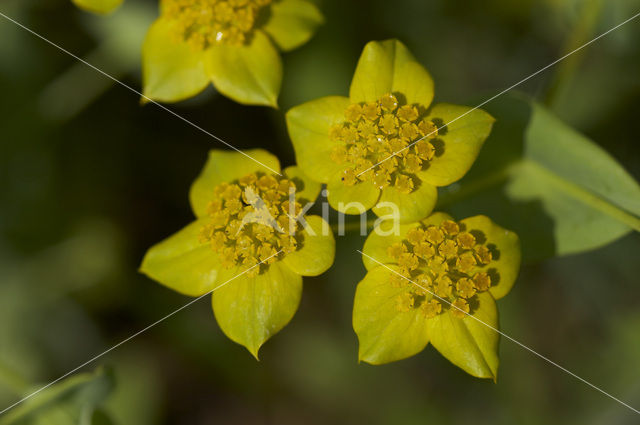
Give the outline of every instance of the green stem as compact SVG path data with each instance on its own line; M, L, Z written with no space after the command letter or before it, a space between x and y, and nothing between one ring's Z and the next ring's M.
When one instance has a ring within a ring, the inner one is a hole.
M469 182L456 192L447 192L439 196L439 197L436 209L441 209L482 191L499 183L506 180L516 169L522 165L522 161L517 161L502 168L492 173L488 174Z
M580 17L573 30L568 35L564 43L563 52L564 55L569 54L583 45L590 40L592 36L599 17L602 5L602 0L591 0L586 1L581 11ZM547 92L544 103L551 108L557 101L563 90L565 89L583 60L587 49L581 49L564 59L558 66Z

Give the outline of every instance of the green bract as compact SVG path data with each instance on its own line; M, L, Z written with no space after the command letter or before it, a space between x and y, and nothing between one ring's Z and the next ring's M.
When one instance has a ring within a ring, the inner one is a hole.
M190 197L196 220L172 236L150 248L141 264L141 271L169 288L190 296L200 296L211 291L214 314L221 328L228 337L245 346L256 358L261 345L290 321L298 307L302 288L302 276L316 276L327 270L334 261L335 245L333 235L327 223L319 216L302 216L305 203L316 200L321 186L308 178L298 167L289 167L279 176L270 170L281 171L277 158L262 149L246 151L246 156L239 153L213 150L201 174L192 185Z
M73 3L80 8L87 11L99 14L107 14L112 12L116 9L122 4L124 0L72 0Z
M366 240L363 250L363 261L369 273L357 286L353 314L353 325L359 339L359 359L372 364L381 364L405 358L418 353L430 342L442 355L473 376L496 379L498 366L498 320L495 300L507 294L515 282L520 264L520 247L517 235L495 224L485 216L475 216L455 222L445 213L435 213L424 220L400 226L399 232L393 233L391 222L385 222L378 226Z
M211 82L220 93L240 103L258 105L276 106L282 78L282 65L278 49L288 51L305 43L324 19L317 8L307 0L249 0L245 2L222 0L164 0L161 6L161 15L149 30L143 48L143 94L154 101L175 102L197 95Z
M430 75L415 59L404 45L395 39L381 42L371 42L366 45L358 63L351 85L349 98L336 96L322 98L292 108L286 115L288 130L294 146L298 163L310 177L328 185L328 200L333 207L344 213L359 214L370 207L379 216L398 215L403 222L416 221L429 214L437 201L437 186L444 186L458 180L469 170L491 130L494 119L482 110L447 104L430 105L433 98L433 82ZM360 208L347 205L353 202L361 203ZM398 206L397 211L389 207L389 203Z

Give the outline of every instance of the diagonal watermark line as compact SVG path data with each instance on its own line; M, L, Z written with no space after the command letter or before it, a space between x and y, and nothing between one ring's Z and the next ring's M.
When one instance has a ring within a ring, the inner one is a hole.
M280 250L249 268L229 279L208 292L200 296L158 320L132 335L80 365L28 395L2 410L0 414L1 415L18 405L33 397L42 391L46 389L89 364L100 358L129 341L183 310L208 295L221 288L232 281L264 263L271 258L279 254L284 250Z
M428 289L389 267L385 264L357 249L356 251L382 266L386 268L393 273L399 276L435 297L439 300L456 309L461 312L516 344L540 358L594 389L610 398L638 414L640 414L640 411L610 394L593 384L553 361L524 344L489 324L471 314L468 313L454 305L450 302L440 297Z
M281 175L282 174L235 147L217 136L185 118L179 114L152 99L130 86L67 50L38 33L15 20L0 11L0 16L11 22L54 47L70 56L127 89L143 98L147 101L155 105L179 119L228 147L234 150L276 174Z
M484 101L466 112L446 123L437 129L425 135L411 143L407 146L393 153L384 159L373 165L356 175L358 177L363 174L376 167L382 163L390 159L424 139L438 132L439 129L446 127L487 104L534 77L579 51L612 32L640 16L640 12L636 14L596 37L580 46L528 76L523 79Z

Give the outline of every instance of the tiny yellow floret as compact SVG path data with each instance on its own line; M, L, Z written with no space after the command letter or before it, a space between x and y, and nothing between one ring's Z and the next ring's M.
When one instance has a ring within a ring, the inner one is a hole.
M178 40L185 41L197 50L203 50L215 45L233 45L240 46L249 42L263 8L270 4L272 0L164 0L162 10L163 16L171 20L173 24L174 34Z
M246 273L250 276L255 276L274 262L297 250L300 242L302 226L297 219L302 207L294 198L296 188L293 182L281 176L252 173L230 183L222 183L213 188L211 201L207 210L209 221L200 231L200 241L210 244L212 250L220 255L222 266L226 268L239 267L243 269L251 269ZM257 263L262 263L260 267L254 267Z
M473 313L472 306L477 304L469 302L479 293L487 291L491 288L490 266L494 260L489 242L480 230L466 228L465 224L446 219L438 225L426 225L422 224L407 231L405 239L388 247L387 253L399 267L399 274L392 278L392 284L397 287L414 286L410 290L414 295L411 306L408 302L402 302L402 309L420 308L428 319L450 310L454 316L460 318ZM404 280L408 285L400 284Z
M360 182L371 181L380 189L392 186L406 194L413 192L419 184L418 175L427 168L429 162L435 157L435 147L429 142L437 136L437 126L431 121L424 118L419 111L426 108L416 105L402 105L399 99L393 94L386 94L374 102L366 102L348 105L344 113L345 121L330 128L329 135L332 140L342 142L334 147L330 156L333 161L346 166L341 179L345 185L352 186Z

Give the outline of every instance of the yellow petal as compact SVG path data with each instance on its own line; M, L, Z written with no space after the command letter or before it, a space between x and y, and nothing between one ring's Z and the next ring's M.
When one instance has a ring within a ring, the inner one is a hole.
M397 287L390 284L390 280L394 273L386 267L380 266L369 271L365 277L357 286L353 311L353 328L358 336L359 344L359 360L372 364L383 364L409 357L423 350L429 340L426 321L423 312L418 308L400 311L397 306L397 298L408 293L411 284L404 286Z
M318 8L312 2L305 0L280 0L272 3L270 7L270 15L268 20L263 28L272 38L281 50L288 51L294 49L307 42L312 36L318 26L322 24L324 20L322 15Z
M294 252L288 254L284 257L283 261L290 269L299 274L305 276L316 276L325 272L333 263L335 256L335 240L331 229L328 224L319 216L307 216L305 219L308 226L302 232L303 239L300 247Z
M446 104L436 104L429 111L426 119L432 120L440 127L437 138L430 141L436 149L435 157L431 160L427 169L419 173L420 179L435 186L446 186L462 178L474 163L483 144L491 130L494 120L489 114L482 110L469 107ZM449 124L442 129L443 124Z
M172 22L166 19L160 18L153 23L148 32L143 47L143 95L153 100L165 102L176 102L193 96L205 89L210 82L205 70L202 52L195 50L187 44L176 39L172 33Z
M295 150L297 163L304 169L306 174L314 180L325 183L341 171L345 167L333 161L330 156L333 148L345 144L330 139L329 132L331 127L344 121L344 112L349 104L349 99L345 97L331 96L308 102L290 109L286 114L287 128Z
M350 88L350 100L355 103L362 102L375 101L387 93L399 93L404 96L408 104L418 103L426 108L430 105L434 94L433 81L427 70L418 63L406 47L399 40L391 39L392 40L370 42L365 46L358 63Z
M404 223L417 221L431 213L437 201L437 189L433 186L424 182L420 182L419 186L409 193L402 193L392 186L384 188L377 205L373 208L373 212L379 216L384 216L393 214L397 214L396 219Z
M206 71L217 90L224 95L242 104L271 106L276 108L282 77L282 65L279 53L269 38L261 31L255 31L249 44L241 46L223 45L214 46L209 49L205 56Z
M311 202L311 203L315 202L321 190L322 185L318 182L313 180L298 166L292 166L285 168L284 173L287 178L293 181L296 187L296 191L295 195L296 199L304 204Z
M114 11L123 3L123 0L72 0L75 5L82 9L93 13L100 14L108 14Z
M397 261L388 254L388 248L394 244L404 240L408 231L418 226L420 223L411 223L398 226L397 233L393 227L393 221L385 221L376 226L366 239L363 248L363 262L367 270L371 270L383 264L393 264Z
M329 204L335 209L345 214L356 215L360 215L373 207L377 202L380 196L380 190L374 186L371 182L361 182L351 186L347 186L341 181L339 177L334 177L327 185L328 196L327 196Z
M507 294L513 286L518 275L521 261L521 252L519 239L516 234L501 227L492 222L487 216L479 215L461 220L460 222L466 226L468 231L480 231L486 239L486 245L492 253L492 260L487 267L487 272L491 278L491 286L489 290L495 299L501 298Z
M279 161L275 156L262 149L244 150L244 154L235 151L211 150L206 163L200 174L192 184L189 195L194 214L198 217L205 216L208 203L212 200L214 187L223 182L230 182L251 173L258 172L269 174L280 171Z
M499 361L498 356L498 349L499 335L493 328L498 329L498 318L496 304L491 294L484 292L476 295L477 302L471 302L473 317L465 315L462 319L454 315L451 307L444 313L427 320L427 330L432 344L445 358L475 377L497 379L497 373Z
M246 273L241 276L225 274L230 278L237 277L215 291L212 297L212 305L217 322L225 334L232 340L244 346L257 358L259 349L268 339L279 331L292 319L299 305L302 289L302 277L292 271L281 262L277 261L269 266L268 270L251 278Z
M220 264L217 254L211 249L210 245L199 241L199 232L209 220L202 219L193 222L178 232L150 248L145 255L140 267L140 271L160 283L178 292L192 296L200 296L215 288Z

